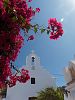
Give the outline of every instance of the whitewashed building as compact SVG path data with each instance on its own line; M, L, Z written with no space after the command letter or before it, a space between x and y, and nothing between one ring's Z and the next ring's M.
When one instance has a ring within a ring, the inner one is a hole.
M66 88L65 88L68 92L68 96L64 95L64 100L75 100L75 61L70 61L69 66L67 67L65 67L64 72L66 83L67 81Z
M9 88L7 89L7 93L6 100L35 100L36 95L37 97L37 92L38 92L43 89L47 87L54 87L55 89L56 85L55 78L45 69L40 65L40 58L36 55L34 51L32 51L26 58L26 66L24 66L22 67L28 70L29 70L30 78L31 79L24 84L25 83L21 84L23 83L17 83L17 85L11 88Z

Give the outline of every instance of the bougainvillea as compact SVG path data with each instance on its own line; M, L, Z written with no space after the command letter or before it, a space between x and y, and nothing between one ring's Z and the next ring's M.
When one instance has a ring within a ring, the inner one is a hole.
M57 18L50 18L48 21L48 29L50 29L50 39L56 39L60 37L60 35L61 37L63 33L62 24L55 19Z
M30 29L33 29L35 33L39 30L41 31L41 33L45 32L45 31L50 35L50 39L56 39L60 37L61 35L62 37L63 31L62 26L60 22L59 22L54 18L49 19L48 21L48 25L47 29L43 28L39 28L39 25L38 24L34 25L31 24L32 17L35 16L36 13L40 12L40 8L37 8L33 9L33 8L28 6L28 3L29 2L33 1L32 0L28 0L29 1L25 0L0 0L0 88L8 84L10 88L11 87L15 85L16 85L16 81L18 81L22 83L24 83L30 78L27 70L23 69L20 71L14 67L14 65L10 62L14 62L16 59L23 44L24 40L23 36L21 34L20 29L24 30L24 35L27 36L27 41L35 39L33 35L29 35L28 33ZM13 74L12 69L12 68L16 70L15 74Z

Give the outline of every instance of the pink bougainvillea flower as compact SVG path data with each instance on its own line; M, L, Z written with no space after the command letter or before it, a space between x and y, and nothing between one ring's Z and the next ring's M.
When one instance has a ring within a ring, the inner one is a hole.
M33 0L28 0L28 2L31 2Z
M34 36L32 35L30 36L29 36L27 41L35 39L34 38Z
M13 63L16 59L19 53L24 41L23 36L21 36L20 31L20 29L23 29L28 30L28 27L26 26L30 26L30 23L32 18L35 14L35 13L40 11L41 10L37 8L35 12L35 10L33 10L33 8L28 6L28 2L25 0L0 0L0 87L4 86L5 82L8 81L7 84L8 84L10 88L11 87L15 85L16 85L16 81L19 81L25 83L29 78L28 71L23 69L22 69L20 74L22 75L20 76L13 75L12 71L10 67L10 62L13 61ZM28 40L33 40L34 38L34 36L32 35L28 37ZM30 2L33 0L27 0ZM9 81L8 79L9 77Z
M16 81L18 81L22 83L25 83L30 77L28 71L24 69L21 69L20 74L20 76L17 75L17 71L15 75L14 76L10 67L10 62L13 61L13 63L16 59L18 55L23 44L24 40L20 33L20 29L24 29L27 33L30 28L31 30L31 22L32 18L35 14L36 13L40 11L40 8L36 8L35 10L31 7L28 6L27 1L27 0L0 0L0 87L3 87L6 83L6 81L10 88L11 87L15 85L16 85ZM52 18L48 20L48 32L50 32L50 39L57 39L64 33L62 28L62 24L55 19L57 18ZM29 36L27 41L32 40L35 38L33 37L35 36L31 35ZM32 0L28 0L28 3L29 2L33 1Z
M48 21L48 26L52 25L53 23L53 25L57 23L57 22L56 18L50 18Z
M12 86L16 85L17 78L14 74L13 76L10 76L10 79L8 83L9 87L14 87Z
M3 7L3 3L4 2L0 1L0 9L4 8Z
M40 8L36 8L36 12L40 12Z
M17 76L17 80L21 83L25 83L26 81L30 79L30 77L28 73L29 73L28 70L22 69L21 70L21 76Z
M59 34L57 33L53 34L55 33L52 34L52 32L49 38L52 39L57 40L59 38Z
M6 84L4 82L0 81L0 89L5 87Z
M18 81L21 83L26 83L28 79L29 81L30 77L31 76L27 75L23 76L25 75L20 75L22 76L17 76Z
M21 69L21 75L24 75L29 73L29 71L24 69Z
M50 29L50 37L48 38L56 40L61 36L62 36L64 32L62 28L62 24L55 19L57 18L50 18L48 21L48 29Z

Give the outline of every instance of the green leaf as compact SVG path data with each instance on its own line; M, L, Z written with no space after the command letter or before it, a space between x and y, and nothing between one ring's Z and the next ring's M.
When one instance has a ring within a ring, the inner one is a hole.
M25 23L25 18L24 17L20 15L20 16L22 23Z
M16 21L16 16L13 16L12 19L14 21Z
M30 25L26 25L26 27L27 33L31 27Z
M34 27L34 32L36 33L38 30L37 26Z
M41 28L41 33L45 32L45 29L43 28Z
M9 0L4 0L4 7L6 8L8 5Z

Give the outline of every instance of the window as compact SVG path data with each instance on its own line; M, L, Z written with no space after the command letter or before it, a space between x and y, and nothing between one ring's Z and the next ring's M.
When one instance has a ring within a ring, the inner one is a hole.
M35 78L31 78L31 84L35 84Z
M35 57L32 57L32 62L34 62L35 61Z
M32 61L31 66L32 64L32 70L35 70L35 64L34 60L35 62L35 57L32 57Z
M29 97L29 99L27 100L36 100L38 98L36 97Z

